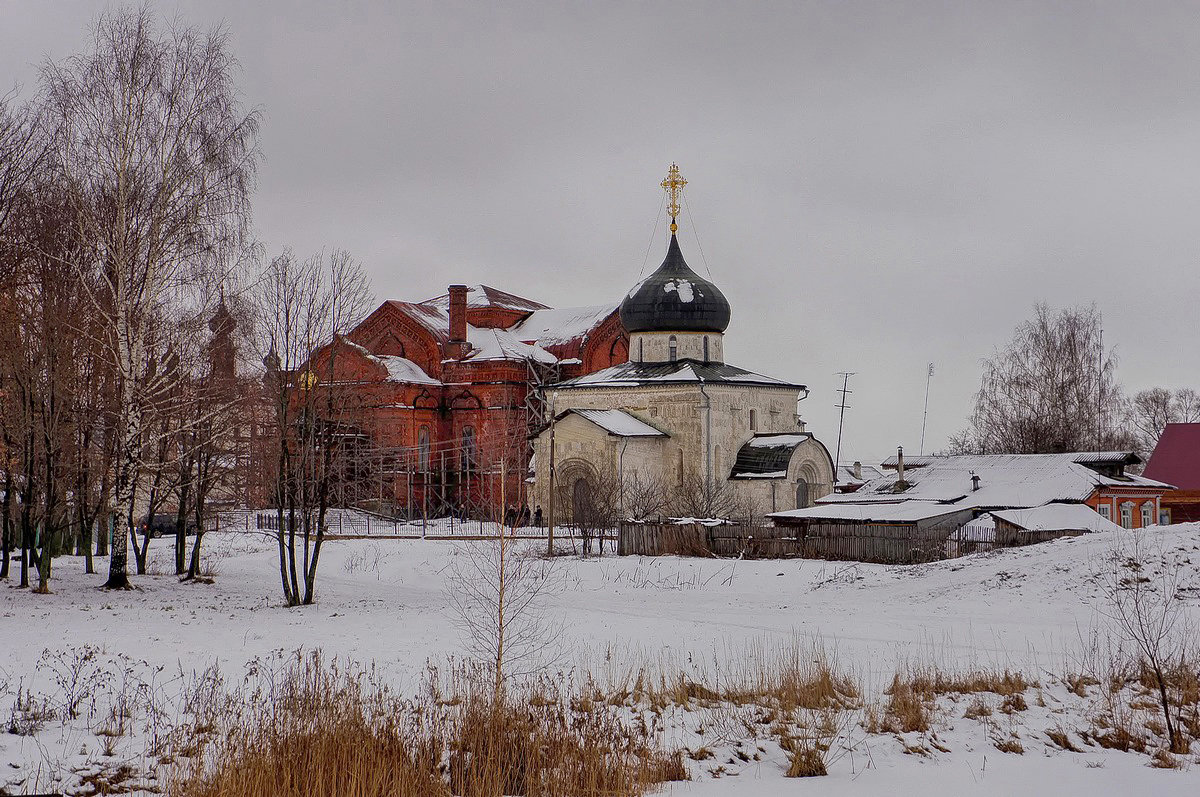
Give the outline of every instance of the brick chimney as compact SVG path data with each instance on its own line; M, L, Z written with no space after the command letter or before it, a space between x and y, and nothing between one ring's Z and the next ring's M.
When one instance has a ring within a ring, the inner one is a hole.
M898 478L895 487L895 492L901 492L907 489L909 485L904 478L905 474L904 455L902 445L897 449L897 472Z
M451 285L448 287L449 303L448 307L449 323L448 333L451 343L461 344L466 342L467 332L467 324L466 313L468 288L464 285ZM461 350L463 346L453 347Z

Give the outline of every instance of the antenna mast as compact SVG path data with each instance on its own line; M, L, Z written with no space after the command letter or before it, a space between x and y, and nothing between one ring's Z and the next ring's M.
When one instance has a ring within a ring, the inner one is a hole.
M837 472L840 465L840 454L845 410L850 407L847 403L847 394L854 392L848 389L848 379L856 373L854 372L838 372L838 375L843 377L843 387L837 392L841 393L841 402L834 407L840 408L839 428L834 467L835 477L835 482L837 479Z
M920 447L920 455L923 456L928 410L928 404L931 378L934 374L934 363L929 362L927 372L927 380L925 396L923 420L922 427Z

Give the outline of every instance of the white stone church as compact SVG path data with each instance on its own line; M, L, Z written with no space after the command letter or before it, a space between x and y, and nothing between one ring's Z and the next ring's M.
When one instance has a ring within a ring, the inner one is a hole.
M718 287L693 272L684 260L677 238L678 191L684 183L674 166L663 186L670 193L671 237L663 265L627 293L619 308L620 321L631 337L628 362L554 385L549 392L554 415L535 441L531 506L548 507L553 459L559 520L570 519L572 502L594 480L609 477L626 484L635 476L673 488L682 485L727 485L755 514L802 508L834 490L834 466L827 448L805 429L796 407L807 391L804 386L748 371L723 361L723 338L730 319L730 306Z

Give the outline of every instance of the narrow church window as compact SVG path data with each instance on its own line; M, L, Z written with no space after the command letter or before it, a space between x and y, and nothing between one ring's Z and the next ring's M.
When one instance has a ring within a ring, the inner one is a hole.
M430 457L430 440L428 427L422 426L419 431L418 436L418 467L420 471L425 472L429 471Z
M708 362L710 358L709 353L709 340L708 336L703 336L703 358L704 362Z
M677 359L677 340L676 336L672 335L669 338L669 361L674 363Z
M756 410L752 408L749 411L749 425L751 431L757 431L757 423Z
M638 362L644 362L644 340L639 338L638 345Z
M809 506L809 483L803 478L797 481L796 490L796 508L801 509Z
M476 450L475 431L472 426L464 426L462 432L462 453L463 469L469 469L474 465L476 458Z
M678 452L678 461L677 472L678 483L682 485L684 481L684 453L681 448Z

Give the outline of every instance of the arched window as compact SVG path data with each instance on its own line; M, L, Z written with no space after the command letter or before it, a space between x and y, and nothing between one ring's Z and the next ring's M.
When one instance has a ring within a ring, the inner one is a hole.
M462 461L464 471L474 467L477 460L476 455L476 438L473 426L464 426L462 430Z
M419 429L418 436L418 469L423 472L428 472L430 463L430 435L428 427L423 426Z
M749 425L751 431L757 431L757 417L755 409L749 409Z
M1141 526L1144 528L1154 525L1154 507L1153 502L1148 501L1143 503L1141 509Z
M801 477L796 484L796 509L807 508L810 504L809 492L809 483Z
M677 359L677 339L675 335L671 335L668 342L669 350L669 361L674 363Z
M703 358L704 362L708 362L710 358L709 351L709 340L708 336L703 336Z

